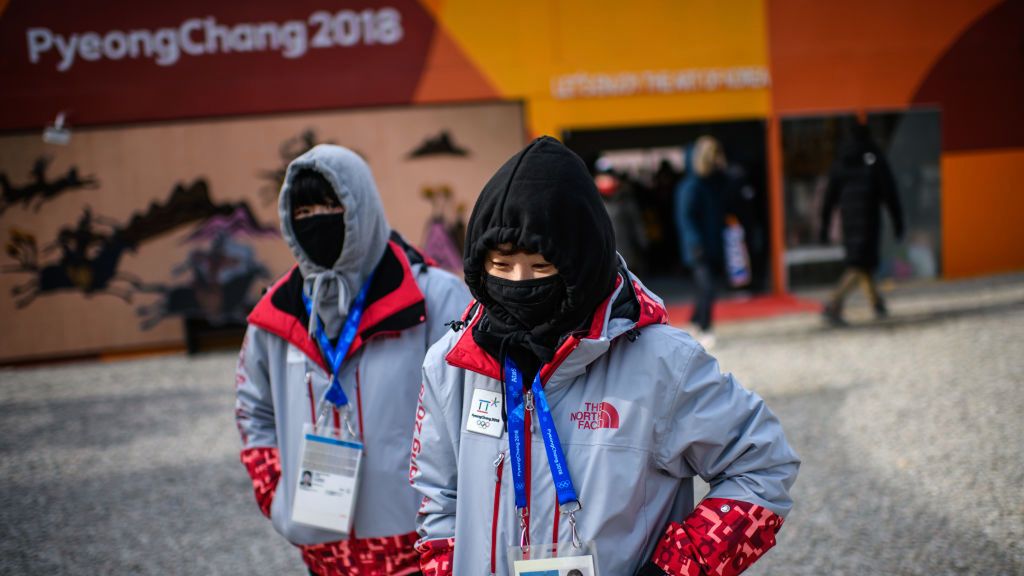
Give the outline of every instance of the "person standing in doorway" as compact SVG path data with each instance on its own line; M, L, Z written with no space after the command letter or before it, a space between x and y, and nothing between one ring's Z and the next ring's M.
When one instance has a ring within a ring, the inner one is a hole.
M831 169L822 212L821 241L828 244L833 212L838 204L841 217L842 240L845 251L845 270L838 284L823 310L823 317L828 324L835 326L847 325L843 315L843 307L846 296L861 282L877 319L889 315L884 301L879 293L873 277L879 262L881 218L881 209L883 204L888 210L897 240L902 239L904 228L903 216L895 181L888 163L865 125L858 123L841 146Z
M706 349L714 346L714 335L712 329L716 282L724 267L723 233L726 207L725 187L726 183L722 170L726 164L720 143L711 136L702 136L696 141L687 157L687 173L676 189L675 213L681 246L680 250L684 263L692 270L696 292L696 299L691 321L697 328L696 338Z

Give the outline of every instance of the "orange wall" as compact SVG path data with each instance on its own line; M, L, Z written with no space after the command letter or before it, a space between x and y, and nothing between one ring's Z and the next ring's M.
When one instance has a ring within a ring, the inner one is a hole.
M1024 150L992 151L944 154L942 162L943 196L943 270L946 277L954 278L1024 269L1024 237L1021 233L1020 219L1024 211L1024 196L1021 192L1021 184L1024 180Z
M665 124L767 116L768 112L768 86L744 88L654 92L643 90L625 95L556 95L555 86L568 76L580 75L615 79L624 76L646 78L647 74L744 69L767 70L764 0L734 0L726 4L712 0L610 2L606 0L502 0L483 2L472 0L419 0L432 13L454 49L443 47L427 61L426 71L456 69L470 62L501 97L526 101L526 123L530 133L559 135L563 130L599 127ZM437 98L436 89L429 100Z
M862 0L856 1L766 0L774 111L782 114L903 107L910 103L919 85L943 53L978 18L999 4L1000 0L941 1L927 0Z
M1017 0L873 0L824 2L813 0L765 0L772 85L772 113L785 116L906 109L920 104L942 110L943 136L942 151L942 230L943 276L953 278L1024 269L1024 230L1010 219L1024 211L1024 195L1019 194L1019 183L1024 177L1024 151L1019 107L1021 88L1019 40L1021 5Z

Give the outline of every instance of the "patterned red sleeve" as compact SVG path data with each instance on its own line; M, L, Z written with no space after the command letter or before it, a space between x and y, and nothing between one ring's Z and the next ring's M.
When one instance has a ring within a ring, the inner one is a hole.
M711 498L702 501L682 524L671 523L655 549L652 562L667 574L674 576L734 576L740 574L776 544L775 536L784 521L781 517L758 505L729 499Z
M303 559L312 574L320 576L367 576L419 574L419 555L413 547L419 536L415 531L405 534L392 536L350 539L300 547Z
M416 549L420 556L420 566L423 576L453 576L453 558L455 542L454 538L430 540L417 544Z
M241 451L241 462L246 468L251 478L256 499L260 509L266 517L270 517L272 503L274 494L281 472L277 447L257 447Z

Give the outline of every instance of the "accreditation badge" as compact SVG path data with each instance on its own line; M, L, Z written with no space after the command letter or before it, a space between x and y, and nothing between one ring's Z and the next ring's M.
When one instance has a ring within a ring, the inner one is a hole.
M593 542L584 542L578 548L569 543L522 546L513 546L509 548L509 563L513 576L598 576L596 548Z
M301 447L301 459L292 510L292 520L297 523L346 534L350 533L355 511L360 467L363 454L363 443L352 440L344 440L337 436L317 434L313 425L305 424Z
M500 392L479 388L475 388L469 408L469 413L466 425L466 431L482 434L496 438L500 438L503 434L502 409L502 396Z

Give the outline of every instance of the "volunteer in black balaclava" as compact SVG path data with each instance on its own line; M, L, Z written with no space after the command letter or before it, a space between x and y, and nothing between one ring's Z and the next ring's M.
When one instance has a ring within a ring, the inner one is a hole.
M612 225L587 168L577 155L551 137L540 137L504 164L483 188L468 222L464 260L465 280L475 298L484 306L487 316L474 328L473 339L501 363L506 353L520 366L528 383L542 364L551 361L562 338L574 330L585 329L596 307L614 289L617 261ZM503 268L517 264L532 271L524 276L503 272Z
M344 209L334 194L330 193L331 187L323 176L312 170L304 170L296 174L290 189L292 210L291 215L292 228L299 244L312 261L326 269L332 268L341 254L344 243Z

